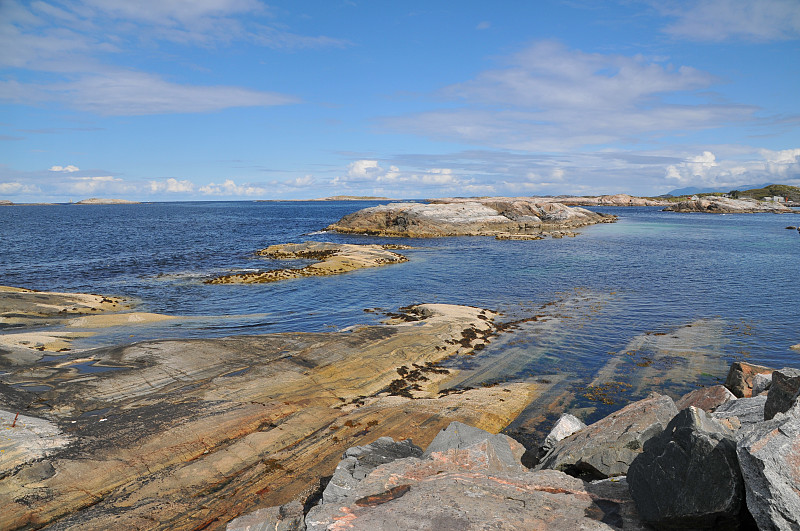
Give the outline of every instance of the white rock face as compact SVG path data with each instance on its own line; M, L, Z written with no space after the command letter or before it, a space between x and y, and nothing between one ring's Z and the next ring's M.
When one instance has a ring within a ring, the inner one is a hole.
M747 199L735 199L720 197L709 196L696 200L683 201L668 207L663 211L684 212L730 213L755 213L760 212L783 213L791 213L793 210L781 204Z

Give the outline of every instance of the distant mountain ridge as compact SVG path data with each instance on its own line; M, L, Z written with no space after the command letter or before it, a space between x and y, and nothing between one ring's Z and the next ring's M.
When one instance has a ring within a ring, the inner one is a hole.
M663 195L675 196L692 195L704 193L727 193L733 189L737 189L741 191L748 191L754 189L760 189L768 187L772 183L767 183L763 184L740 185L734 188L725 189L715 188L710 188L688 187L673 190Z

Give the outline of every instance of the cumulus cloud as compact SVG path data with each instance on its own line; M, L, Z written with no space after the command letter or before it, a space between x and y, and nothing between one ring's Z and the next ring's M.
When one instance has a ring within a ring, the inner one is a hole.
M757 41L780 41L800 38L800 3L796 0L695 0L676 8L669 3L660 5L661 11L678 19L673 23L667 26L664 31L674 36L695 41L722 41L732 39L741 39Z
M195 184L188 180L178 180L173 178L169 178L163 181L149 181L149 190L153 193L163 192L174 193L186 193L193 192L195 188Z
M351 162L348 166L345 175L336 177L330 182L333 186L346 188L356 186L376 186L375 190L394 190L396 195L403 195L409 193L421 193L425 191L434 191L443 193L468 192L487 192L495 189L491 184L478 184L474 179L457 174L452 168L435 167L431 168L421 168L409 171L402 170L396 165L382 167L377 160L362 159Z
M761 149L753 153L748 153L743 156L733 157L722 160L709 150L699 155L688 157L681 163L666 166L666 179L683 185L731 188L741 185L763 184L767 182L792 184L800 180L800 149L791 149L776 151Z
M667 95L691 95L700 89L706 89L717 81L712 75L687 66L674 66L641 56L589 53L569 49L557 42L545 41L537 43L507 59L508 67L482 72L472 80L446 87L440 94L459 107L385 119L385 124L391 129L425 135L444 140L453 140L487 146L529 151L560 151L590 145L641 141L642 137L657 137L677 131L698 130L749 119L755 111L754 107L699 102L694 104L671 104L664 102Z
M131 187L121 178L110 176L94 176L90 177L71 177L71 182L68 186L69 190L74 193L84 193L91 194L102 191L121 192L131 190Z
M51 167L50 166L49 171L54 172L60 172L71 173L79 171L79 168L73 165L63 166L55 165Z
M0 194L11 196L23 194L29 194L40 193L41 189L35 185L29 185L18 182L2 182L0 185Z
M231 196L246 196L263 195L267 193L267 189L263 187L250 184L238 185L231 179L226 179L223 183L217 184L213 182L199 188L200 192L206 195Z

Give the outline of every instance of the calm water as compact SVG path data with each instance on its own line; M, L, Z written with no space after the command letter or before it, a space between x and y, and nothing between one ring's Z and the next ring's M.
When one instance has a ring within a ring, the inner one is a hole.
M508 320L542 314L545 303L562 301L546 311L571 318L557 326L522 326L514 346L501 342L480 355L492 358L507 350L546 353L525 361L523 354L485 379L510 379L561 370L585 378L609 359L607 353L624 350L632 339L647 333L663 334L699 320L713 320L716 354L727 359L742 358L773 366L800 366L800 353L788 347L800 342L800 297L796 287L800 258L800 233L785 226L800 224L800 215L719 215L663 213L657 208L601 208L620 217L619 222L586 228L575 238L534 241L497 241L491 238L389 239L319 233L322 228L346 214L377 202L189 202L107 206L21 206L0 208L0 284L54 291L84 291L138 298L141 310L196 318L125 334L125 340L159 337L203 337L287 331L323 331L379 320L379 314L363 312L368 308L396 309L412 303L431 302L465 304L500 310ZM393 242L412 245L407 263L331 277L301 279L261 285L204 285L201 280L236 270L271 269L285 264L253 256L254 251L272 244L307 240L359 243Z

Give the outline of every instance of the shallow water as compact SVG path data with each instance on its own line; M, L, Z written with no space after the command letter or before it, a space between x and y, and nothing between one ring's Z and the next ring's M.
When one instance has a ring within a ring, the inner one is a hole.
M500 310L506 320L543 316L498 339L474 356L449 362L464 369L460 383L471 386L518 378L561 378L575 388L576 401L613 358L628 360L608 375L631 386L607 390L626 400L646 392L631 375L649 371L648 378L658 378L657 368L676 352L721 360L744 359L767 365L800 367L800 353L788 347L800 343L800 298L794 286L800 262L800 232L784 228L800 223L800 216L767 214L721 215L667 213L653 207L596 209L619 215L619 222L583 228L579 237L533 241L498 241L491 238L393 239L319 233L330 222L375 202L200 202L102 206L20 206L0 208L0 284L54 291L72 291L122 295L139 300L137 310L193 317L188 319L125 328L76 342L77 347L164 337L208 337L289 331L329 331L360 323L376 322L382 315L363 310L381 308L390 311L409 304L427 302L464 304ZM205 285L202 280L232 271L270 269L288 264L253 255L254 251L272 244L309 240L357 243L404 243L415 247L403 252L410 262L330 277L305 278L260 285ZM725 375L715 372L660 383L678 392L700 383L712 383ZM665 350L642 339L677 335L685 344ZM699 325L702 333L687 334L687 325ZM629 355L633 344L642 350Z

